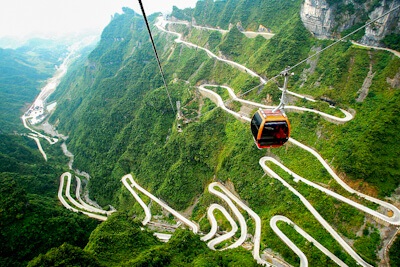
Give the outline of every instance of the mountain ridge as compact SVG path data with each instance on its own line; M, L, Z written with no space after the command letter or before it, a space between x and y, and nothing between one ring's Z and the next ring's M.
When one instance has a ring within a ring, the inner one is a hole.
M316 182L344 194L315 159L294 145L289 144L282 148L265 152L255 149L248 126L226 114L208 99L201 96L195 86L208 82L230 85L238 95L258 86L258 79L207 56L207 52L176 43L173 36L153 29L173 101L180 101L184 118L178 118L169 105L143 23L142 18L126 8L123 14L115 16L103 33L100 43L84 63L74 66L60 85L57 95L59 106L49 121L57 124L59 130L69 135L68 146L75 155L75 166L90 173L90 193L101 205L112 204L119 211L93 234L85 250L95 255L104 263L109 262L105 257L114 247L107 248L113 240L113 223L130 224L133 217L139 220L144 216L141 209L123 187L119 179L129 172L146 188L178 210L193 206L192 219L199 222L201 229L209 229L210 225L205 216L207 207L216 200L206 189L206 185L215 180L231 184L235 190L262 219L262 248L271 248L291 264L297 264L298 257L278 239L266 222L276 214L284 214L308 231L349 265L356 264L324 230L313 226L318 225L298 199L275 180L265 176L257 161L267 152L304 177L311 177ZM363 187L373 187L381 197L392 193L399 181L397 153L394 147L399 125L396 105L400 92L386 80L394 79L399 71L399 59L387 52L360 49L347 42L336 45L334 50L317 57L314 71L308 64L297 69L289 84L289 89L301 93L331 99L339 107L357 109L355 119L343 125L332 124L315 114L288 112L293 128L293 137L319 151L330 164L352 180L363 179ZM244 38L235 27L226 35L193 29L189 26L173 26L186 40L207 45L213 52L245 65L265 77L276 75L289 64L294 64L307 57L316 49L325 47L333 42L326 40L315 40L302 24L299 13L294 13L272 39L257 38L253 39ZM376 263L378 259L375 251L382 241L376 236L386 228L355 209L319 194L301 183L293 182L289 175L280 175L307 196L322 216L346 238L354 241L354 247L369 263ZM127 250L120 253L114 264L121 265L159 256L169 264L183 261L181 251L171 247L181 248L179 241L189 237L187 231L171 245L153 247L134 258ZM267 104L277 104L281 95L277 85L283 81L277 77L277 84L271 82L245 95L246 99ZM325 263L329 266L334 264L293 232L292 227L279 225L308 256L311 264ZM357 93L369 71L369 63L375 73L369 92L363 102L355 102ZM289 98L291 103L336 114L337 110L323 102L309 103L302 99ZM139 242L122 227L117 231L126 242ZM165 220L173 220L157 208L155 213ZM194 260L185 264L205 263L204 259L189 258ZM239 111L241 104L229 103L231 109ZM228 101L228 97L222 88L215 88ZM380 166L372 166L375 157L380 159ZM195 243L197 247L188 254L195 253L202 245ZM212 260L221 257L217 254L208 255ZM243 258L248 258L251 253L243 252ZM157 15L149 17L153 25ZM223 224L227 225L226 219L219 215ZM229 250L230 258L236 252ZM387 132L391 135L381 138Z

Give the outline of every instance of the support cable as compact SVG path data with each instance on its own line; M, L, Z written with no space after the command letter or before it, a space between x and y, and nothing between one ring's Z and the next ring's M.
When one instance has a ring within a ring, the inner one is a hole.
M171 105L171 107L175 114L175 109L169 92L165 78L165 77L161 64L158 54L155 44L147 18L143 5L141 0L138 0L145 22L152 45L157 61L158 65L162 78L168 97Z

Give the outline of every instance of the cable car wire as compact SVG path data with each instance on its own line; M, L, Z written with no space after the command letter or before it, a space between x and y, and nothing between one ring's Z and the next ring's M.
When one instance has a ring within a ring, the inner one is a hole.
M158 54L156 47L147 18L143 5L141 0L138 0L144 19L152 45L157 61L158 65L162 78L168 97L171 105L171 107L175 114L175 109L169 92L162 67Z

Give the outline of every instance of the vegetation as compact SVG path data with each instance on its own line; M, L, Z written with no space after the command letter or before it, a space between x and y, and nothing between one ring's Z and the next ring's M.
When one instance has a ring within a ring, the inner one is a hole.
M29 262L28 266L94 266L202 266L258 266L252 259L251 255L242 248L226 251L221 253L210 250L203 241L200 241L199 236L187 230L180 229L175 232L168 243L162 243L155 238L151 232L146 231L142 231L140 225L134 221L125 214L117 212L105 222L98 227L92 234L86 248L82 249L65 243L59 247L51 249L44 255L42 254Z
M9 135L0 135L0 162L0 199L2 206L0 213L0 266L20 266L25 264L40 253L46 253L50 248L59 246L66 242L82 248L86 245L91 231L97 226L97 222L82 215L72 213L59 204L56 194L58 187L58 177L63 171L61 167L66 164L57 160L58 156L48 152L50 163L46 163L37 149L34 141L25 137Z
M203 195L205 186L214 179L233 183L237 191L266 222L275 214L285 214L299 224L350 265L354 262L323 229L316 229L307 211L295 212L305 207L276 181L259 178L263 175L257 160L264 154L254 148L246 125L217 109L210 109L202 114L202 100L191 85L206 82L231 85L239 94L258 85L258 79L249 79L248 75L207 57L204 52L175 44L164 34L157 35L156 41L162 54L166 74L173 100L181 102L183 115L191 119L182 125L183 133L177 131L173 113L160 80L147 40L142 39L142 47L133 51L125 49L140 40L141 20L131 13L120 15L128 17L138 32L119 31L117 36L124 36L124 44L114 40L108 47L104 45L116 34L110 31L128 19L118 16L103 33L103 41L89 57L87 64L69 75L77 82L74 88L66 90L69 82L61 85L64 95L60 96L60 107L52 117L53 121L60 121L59 128L70 134L69 148L74 151L77 167L91 172L91 194L102 204L112 203L129 214L141 214L140 208L136 208L129 194L124 194L119 180L125 173L133 173L139 183L175 208L183 210L199 198L192 217L201 218L212 198ZM289 113L293 127L293 137L316 148L327 160L334 157L333 166L346 173L348 179L363 180L366 187L371 183L381 196L389 194L399 183L396 171L396 157L385 158L380 155L394 147L394 139L370 138L365 135L380 136L378 132L365 130L369 125L392 125L388 131L396 137L397 128L395 106L397 94L395 90L383 91L387 86L386 77L394 77L399 65L398 60L383 52L356 49L349 43L342 43L316 58L316 68L302 77L300 71L310 69L306 64L299 67L289 85L291 90L317 97L325 97L346 108L353 107L358 111L356 118L347 124L338 126L309 113L299 114ZM325 47L332 42L314 40L304 28L298 15L294 15L271 40L245 38L235 27L226 35L182 27L176 27L189 40L246 65L267 76L276 75L288 65L292 65L309 56L316 47ZM377 242L372 234L359 239L353 233L362 226L363 216L359 212L328 197L318 197L316 192L306 187L296 185L297 189L310 198L316 208L330 202L330 209L318 208L331 224L347 237L356 240L357 250L372 262L376 260L373 255ZM330 185L333 189L345 194L313 157L297 148L288 145L273 152L284 163L304 177ZM296 259L281 242L276 241L276 236L266 224L263 228L263 244L288 257L288 261L295 264ZM361 103L354 102L358 91L367 75L370 64L376 73L368 97ZM251 92L247 98L260 100L269 93L276 102L281 93L270 83L258 92ZM322 103L310 107L340 116L340 112ZM391 164L373 165L374 155ZM310 264L326 260L311 253ZM70 97L83 92L91 97ZM385 114L372 112L385 107ZM372 144L386 149L370 149ZM299 99L297 105L310 105ZM104 61L104 55L116 60ZM351 165L346 162L349 157L354 158ZM163 253L159 260L168 260ZM205 218L200 224L207 227ZM387 117L388 121L377 118ZM396 150L389 155L396 155ZM90 80L91 87L86 86Z
M70 266L93 267L98 267L102 266L94 256L86 252L80 248L64 243L60 247L49 250L45 255L41 254L33 260L29 262L27 266L31 267L40 266Z
M382 41L387 47L392 49L395 50L399 51L400 49L400 34L388 34L390 35L386 35Z
M8 49L0 49L0 133L11 133L15 130L21 130L23 126L19 120L25 110L29 107L28 104L31 103L39 92L38 90L44 81L52 75L54 71L54 65L58 64L58 58L65 50L58 47L46 48L41 47L42 43L38 41L29 44L16 50Z
M230 23L235 24L240 21L244 28L248 30L257 30L260 24L277 32L283 28L285 22L295 14L297 14L300 7L301 1L286 1L286 2L275 0L264 1L260 0L253 1L243 0L235 0L221 1L205 0L203 1L198 1L195 8L191 10L187 9L182 11L176 8L173 11L171 15L177 18L191 21L190 17L193 17L198 25L206 25L216 27L220 27L224 29L228 29Z
M319 224L297 197L277 180L265 176L257 161L266 153L274 157L298 174L348 197L355 198L343 190L311 154L289 143L281 148L261 152L254 146L248 126L225 113L209 100L201 96L195 85L208 83L231 86L238 95L259 86L259 80L226 64L209 57L203 50L191 48L172 41L176 38L153 29L173 104L180 100L182 118L176 119L175 106L170 106L153 54L142 18L129 9L124 9L124 14L116 14L103 32L98 47L72 66L53 97L59 103L49 122L57 125L59 131L70 137L66 143L75 156L74 167L90 173L90 195L101 205L111 204L119 210L101 224L62 208L55 197L59 176L67 165L59 149L45 144L50 161L44 162L32 139L17 135L0 135L1 213L1 266L21 266L40 254L29 266L54 265L119 266L256 266L249 251L238 249L219 252L211 251L198 237L187 230L178 229L167 244L158 241L149 230L141 230L140 223L143 213L119 179L130 172L138 183L174 208L182 211L193 207L192 219L198 221L203 231L210 229L205 215L208 204L219 201L207 192L206 186L213 181L220 181L230 186L262 219L262 250L268 248L281 255L292 265L298 264L297 256L278 238L269 225L269 219L278 214L286 215L350 266L357 264ZM315 149L351 186L375 196L389 196L400 184L399 152L395 148L400 136L398 77L400 60L388 52L360 49L344 41L292 70L296 73L289 81L289 90L337 103L334 109L326 103L309 104L305 99L288 98L290 103L341 116L340 108L357 111L353 121L339 125L327 121L313 113L288 113L292 126L292 137ZM272 78L289 65L293 65L333 42L329 40L315 40L304 27L298 15L300 1L251 1L239 0L217 1L198 1L196 8L183 10L174 8L173 15L179 18L195 18L198 24L216 26L227 29L230 24L240 20L244 28L254 30L261 24L272 29L276 34L270 41L260 37L248 39L234 26L227 34L180 26L175 28L189 41L207 47L217 54L246 65L266 78ZM272 166L284 179L310 200L313 205L339 233L354 242L354 249L374 265L377 261L376 251L380 240L378 230L369 224L361 236L355 235L364 224L364 214L293 179L278 168ZM295 232L289 225L279 224L280 228L306 253L311 266L334 266L333 262ZM278 103L281 92L277 89L283 80L279 77L243 96L250 100L270 104ZM365 99L356 101L369 71L374 74ZM165 221L174 220L154 204L151 209ZM213 88L227 100L226 90ZM248 217L249 230L254 230L253 221ZM236 111L243 107L238 104L231 104ZM149 17L153 23L157 14Z
M389 252L390 264L390 266L400 266L400 257L398 252L400 248L400 240L397 235L397 237L392 246Z

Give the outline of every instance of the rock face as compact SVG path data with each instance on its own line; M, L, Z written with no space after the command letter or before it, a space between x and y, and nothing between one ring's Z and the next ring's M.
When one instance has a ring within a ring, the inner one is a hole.
M270 33L273 32L268 28L262 25L259 25L259 27L257 31L257 32L261 32Z
M236 26L238 30L242 32L242 31L246 31L245 30L242 25L241 21L237 22Z
M333 24L332 10L329 6L325 0L305 0L301 7L301 11L300 13L302 21L306 28L318 38L327 38L331 37L331 33Z
M350 28L357 24L363 25L367 22L366 19L371 20L375 19L392 9L400 5L400 0L381 0L379 3L374 0L366 0L361 4L355 0L338 0L334 1L324 0L305 0L301 7L300 16L305 27L318 38L331 38L339 35L342 31ZM381 41L387 34L400 34L400 7L394 11L370 25L365 30L365 35L361 38L361 43L368 45L378 46L382 46ZM328 3L335 3L331 5Z
M365 33L361 41L364 44L376 46L380 46L380 42L386 35L391 33L400 34L400 8L387 15L378 20L374 23L370 25L366 28ZM390 1L382 1L382 5L373 10L369 15L369 18L372 20L377 18L385 13L390 10L400 5L400 0L395 0L390 3Z

